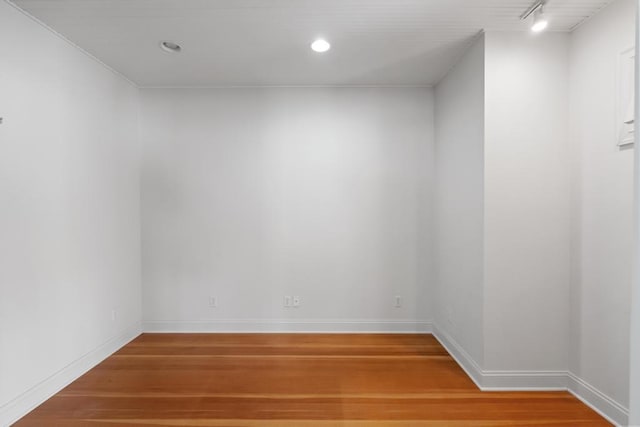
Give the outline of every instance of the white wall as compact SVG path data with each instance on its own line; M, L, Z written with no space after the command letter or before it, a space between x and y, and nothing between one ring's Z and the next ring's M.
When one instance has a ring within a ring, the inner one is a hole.
M459 62L438 85L435 90L436 98L435 118L436 130L436 150L435 246L436 302L434 309L435 319L439 332L447 335L459 345L481 366L483 362L483 320L484 162L484 35L476 41Z
M633 150L617 148L616 108L618 63L620 53L634 45L635 23L635 0L617 0L572 34L570 62L571 74L571 96L570 101L572 150L575 161L573 181L574 196L572 236L574 240L572 281L571 342L570 369L584 380L624 406L628 405L630 295L633 243Z
M143 90L141 111L144 149L142 193L144 319L147 329L161 330L417 330L416 320L430 319L428 289L430 285L430 202L433 127L432 90L427 88L249 88L243 89ZM301 308L284 309L284 295L301 296ZM216 296L219 304L214 310L207 305L210 296ZM395 295L403 296L403 307L394 308Z
M619 53L633 45L635 0L618 0L572 34L548 33L539 35L490 31L484 34L483 51L476 45L436 88L436 276L435 323L450 350L482 388L568 388L615 421L625 423L629 375L629 312L633 227L632 215L633 151L618 149L615 110Z
M0 1L0 39L5 41L0 62L0 114L5 120L0 126L0 274L0 425L8 423L37 400L22 394L53 391L62 385L61 373L83 357L128 330L129 336L138 328L141 314L139 252L139 201L137 131L137 89L6 3ZM117 311L116 320L112 320L112 309ZM45 381L51 388L39 388Z
M567 110L568 90L568 35L549 33L543 34L490 32L486 34L485 165L485 366L486 370L537 371L566 369L568 353L568 322L570 265L569 204L568 114Z
M0 70L0 204L0 424L7 422L33 400L20 398L117 338L137 333L140 320L140 243L142 239L144 317L148 330L422 330L433 316L440 330L460 346L485 374L497 372L571 372L616 405L629 404L629 321L633 223L632 197L633 151L616 148L615 98L618 54L633 44L634 0L618 0L571 35L490 32L479 39L434 91L424 88L286 88L194 90L143 90L140 123L144 145L141 196L138 177L138 92L134 87L6 4L0 1L0 37L21 42L4 46ZM284 309L283 295L301 296L301 308ZM403 306L394 308L394 296L403 296ZM209 296L217 297L217 307L209 308Z
M629 409L629 425L640 426L640 362L640 340L634 338L640 336L640 150L635 149L634 158L635 173L634 178L635 183L634 190L634 237L634 274L632 286L632 300L630 342L630 386ZM640 123L640 0L634 0L636 11L636 30L635 45L636 59L635 80L636 84L635 91L636 100L635 123Z
M476 371L475 379L487 387L517 385L518 379L511 383L493 383L493 372L558 371L560 378L550 379L562 385L567 367L570 260L570 185L568 147L568 34L546 34L534 37L527 33L486 32L436 88L436 256L435 260L436 282L435 320L439 330L460 352L466 367Z

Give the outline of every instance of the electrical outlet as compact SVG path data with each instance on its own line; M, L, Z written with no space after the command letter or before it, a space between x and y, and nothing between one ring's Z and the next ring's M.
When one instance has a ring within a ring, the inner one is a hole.
M400 296L395 296L395 302L394 304L395 308L401 308L402 306L402 297Z
M292 297L290 296L285 296L284 299L284 306L285 308L289 308L292 307Z
M292 301L292 305L295 309L296 308L300 307L301 301L301 300L300 296L293 296Z
M114 309L112 309L111 314L111 318L114 323L117 319L117 311L114 307Z
M210 296L209 299L209 307L212 308L216 308L217 306L217 297L213 296Z

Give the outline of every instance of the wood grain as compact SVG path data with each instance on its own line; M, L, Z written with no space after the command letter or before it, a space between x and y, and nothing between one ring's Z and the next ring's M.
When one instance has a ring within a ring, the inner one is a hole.
M151 426L236 427L331 427L558 426L609 426L606 421L567 392L480 392L432 335L229 334L143 334L33 411L15 425L19 427L42 426L78 427Z

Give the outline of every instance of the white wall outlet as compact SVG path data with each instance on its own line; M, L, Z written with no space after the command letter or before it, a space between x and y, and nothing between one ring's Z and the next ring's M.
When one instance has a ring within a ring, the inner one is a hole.
M293 296L292 301L292 305L295 309L296 308L300 307L301 301L301 297L299 296Z
M400 296L395 296L394 303L395 308L401 308L402 306L402 297Z
M213 296L210 296L209 299L209 307L212 308L216 308L217 306L218 300L217 302L217 297Z
M117 319L117 309L113 308L115 309L112 309L111 314L111 318L114 323Z
M284 306L285 308L289 308L292 307L292 297L290 296L285 296L284 299Z

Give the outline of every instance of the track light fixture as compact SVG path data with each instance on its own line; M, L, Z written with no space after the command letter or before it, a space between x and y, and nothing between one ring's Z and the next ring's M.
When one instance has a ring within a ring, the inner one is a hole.
M521 15L520 19L524 20L528 19L533 14L533 20L531 28L533 32L540 32L544 30L548 27L549 22L544 12L545 0L539 0L530 7L525 13Z

